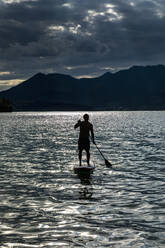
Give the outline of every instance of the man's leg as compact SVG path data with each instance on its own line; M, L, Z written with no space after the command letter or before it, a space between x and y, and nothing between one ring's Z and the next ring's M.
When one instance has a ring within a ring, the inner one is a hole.
M79 164L81 167L82 155L82 149L79 149Z
M88 148L86 151L87 159L87 163L89 167L90 164L90 153Z

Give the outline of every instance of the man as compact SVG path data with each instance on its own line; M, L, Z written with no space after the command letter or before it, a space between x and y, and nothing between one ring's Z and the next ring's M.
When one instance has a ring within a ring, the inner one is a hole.
M91 132L91 137L94 144L95 144L93 128L93 126L89 121L89 115L87 114L86 113L83 117L84 120L82 121L80 120L76 123L74 127L75 129L79 127L80 129L78 144L79 154L79 162L81 167L82 155L82 151L84 150L86 151L87 161L88 166L90 163L90 143L89 139L90 135Z

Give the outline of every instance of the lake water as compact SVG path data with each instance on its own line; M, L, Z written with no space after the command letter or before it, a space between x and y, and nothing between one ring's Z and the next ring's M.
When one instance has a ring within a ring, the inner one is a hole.
M8 113L0 114L0 240L0 248L24 248L77 247L94 248L98 247L127 248L138 248L165 247L165 116L165 112L138 112L89 112L90 120L94 125L96 142L105 156L113 165L112 169L105 166L105 162L100 155L95 146L91 144L91 157L96 166L95 170L91 178L82 180L73 171L73 166L77 164L77 145L78 131L73 129L74 124L85 113L81 112L28 112Z

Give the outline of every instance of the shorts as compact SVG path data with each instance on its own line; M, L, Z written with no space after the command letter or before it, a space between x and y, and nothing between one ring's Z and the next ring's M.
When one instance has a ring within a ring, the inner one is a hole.
M84 139L80 138L78 141L78 149L81 150L86 150L86 151L90 150L90 143L89 139Z

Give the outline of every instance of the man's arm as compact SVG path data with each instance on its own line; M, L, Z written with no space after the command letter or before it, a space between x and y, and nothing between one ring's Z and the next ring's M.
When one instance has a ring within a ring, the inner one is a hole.
M91 134L91 136L93 144L95 144L94 133L93 129L93 125L91 125L91 130L90 128Z
M78 128L80 126L81 122L79 119L78 122L74 125L74 129Z

